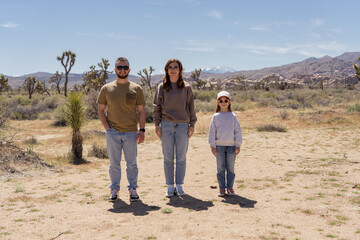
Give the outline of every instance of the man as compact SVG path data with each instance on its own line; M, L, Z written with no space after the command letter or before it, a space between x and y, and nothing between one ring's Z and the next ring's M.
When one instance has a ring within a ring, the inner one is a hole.
M110 187L111 191L109 201L117 201L120 189L121 171L121 167L120 163L123 150L126 163L126 168L128 183L128 188L130 195L130 201L139 200L139 197L136 191L137 185L138 170L136 156L137 158L137 146L136 142L139 144L143 142L145 138L145 102L142 89L139 85L128 80L128 76L130 72L129 62L125 57L121 57L116 60L114 70L117 76L116 80L106 84L101 89L97 100L98 106L98 113L101 121L106 131L107 152L110 160L110 165L109 172L111 183ZM137 131L137 120L139 120L140 129Z

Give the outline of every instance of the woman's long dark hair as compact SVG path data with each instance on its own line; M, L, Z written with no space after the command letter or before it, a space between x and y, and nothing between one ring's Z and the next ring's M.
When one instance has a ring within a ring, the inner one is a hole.
M182 63L177 59L173 59L173 58L169 60L168 61L165 66L164 71L165 69L165 74L163 78L163 87L165 91L168 91L172 88L171 85L170 77L168 73L168 69L170 64L174 62L175 62L178 64L179 68L179 77L177 81L177 87L181 89L182 87L183 89L185 85L183 77L183 68Z

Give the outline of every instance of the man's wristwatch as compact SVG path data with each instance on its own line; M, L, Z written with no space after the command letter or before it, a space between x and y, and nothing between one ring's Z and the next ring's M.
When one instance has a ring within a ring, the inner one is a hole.
M142 132L145 133L145 129L144 128L141 128L138 130Z

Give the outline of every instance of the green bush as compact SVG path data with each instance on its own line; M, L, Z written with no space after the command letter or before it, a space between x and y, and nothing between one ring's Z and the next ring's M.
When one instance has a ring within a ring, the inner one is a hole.
M360 104L355 104L353 105L348 107L348 111L351 112L360 112Z
M194 91L194 99L197 100L209 102L213 100L214 101L216 100L217 96L218 93L215 91Z

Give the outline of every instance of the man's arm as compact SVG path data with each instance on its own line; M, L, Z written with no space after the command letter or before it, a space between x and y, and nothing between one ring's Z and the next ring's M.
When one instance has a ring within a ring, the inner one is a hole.
M145 120L146 122L145 113L145 105L137 105L138 114L139 124L140 129L144 129L145 127ZM139 131L137 136L138 144L142 143L145 139L145 135L144 132L140 131Z
M106 130L110 129L110 127L105 114L106 106L107 105L102 104L98 104L98 113L100 120L103 125L105 129Z

